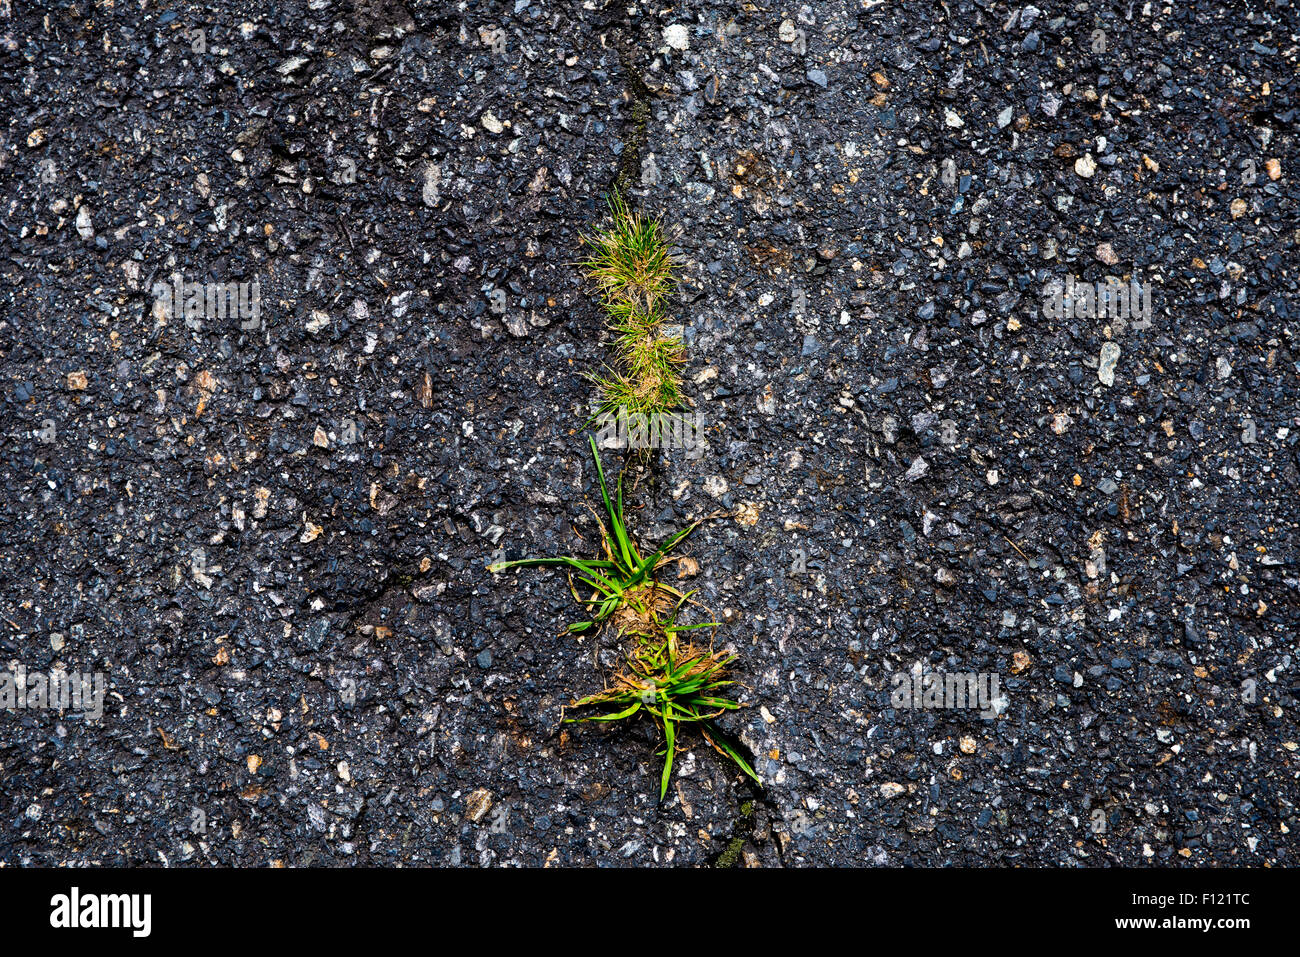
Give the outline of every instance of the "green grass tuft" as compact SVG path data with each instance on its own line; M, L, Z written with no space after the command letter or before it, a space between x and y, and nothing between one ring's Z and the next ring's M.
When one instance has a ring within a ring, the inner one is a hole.
M595 613L590 619L568 625L568 633L582 633L611 621L632 644L627 669L615 678L613 687L573 702L572 708L603 707L602 713L566 720L606 722L632 718L641 713L651 716L665 737L664 763L660 784L660 800L666 795L681 725L698 726L709 744L758 782L756 772L712 722L718 716L742 705L719 692L735 683L724 676L735 655L701 650L685 641L687 633L718 627L717 622L681 623L680 614L695 593L684 593L655 579L656 569L673 560L668 555L699 523L695 522L668 538L658 549L644 556L630 536L625 519L621 474L611 499L594 438L589 439L606 519L593 510L601 531L601 557L586 559L570 556L497 562L487 567L494 574L520 567L556 566L570 569L570 587L575 599ZM586 599L579 593L574 579L592 591Z
M580 263L601 293L609 328L614 336L618 367L610 374L591 377L603 393L598 413L645 415L665 414L683 407L680 368L685 362L685 348L681 338L663 333L664 303L675 283L673 261L663 229L657 221L631 211L616 191L609 199L611 225L583 238L591 255Z
M629 210L621 196L616 191L609 198L611 225L583 238L592 253L582 264L609 303L632 305L650 319L661 318L661 302L672 290L674 266L663 230L658 222Z
M568 633L580 633L601 625L620 611L631 612L631 621L640 620L647 630L659 624L659 616L665 604L687 600L690 596L655 580L655 570L670 560L668 553L688 536L698 523L691 524L671 537L653 553L643 557L627 530L623 502L621 472L616 488L615 499L610 498L594 437L588 436L608 525L594 511L601 531L603 558L583 559L575 557L533 558L495 563L487 567L490 572L497 573L518 567L541 566L561 566L571 569L570 587L575 599L595 612L593 619L569 624ZM578 581L592 590L591 598L582 598L574 584L574 573Z
M737 764L742 771L761 784L755 771L713 724L713 719L743 705L719 692L735 683L725 677L725 669L736 657L723 652L706 652L688 644L683 650L671 632L663 641L644 641L628 658L629 668L615 678L613 687L574 702L572 707L600 707L603 713L565 720L572 722L596 721L606 722L630 719L641 713L650 715L665 738L664 761L660 783L660 800L665 799L677 746L679 725L698 726L710 745Z

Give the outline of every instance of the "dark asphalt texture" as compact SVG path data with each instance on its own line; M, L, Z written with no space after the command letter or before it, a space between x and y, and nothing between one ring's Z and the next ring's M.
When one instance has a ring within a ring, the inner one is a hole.
M109 688L100 720L57 709L0 711L0 864L261 865L1295 865L1300 862L1297 629L1300 624L1299 11L1282 3L722 3L556 2L0 3L0 412L0 666L104 673ZM599 686L619 658L616 639L559 636L578 611L562 577L544 569L488 575L492 558L591 552L594 478L583 429L594 392L583 377L611 358L598 305L575 263L612 187L671 229L683 269L672 307L687 342L686 390L707 425L707 447L627 460L633 530L649 543L715 511L685 544L701 599L719 615L748 707L721 722L753 757L761 789L689 731L663 805L653 726L562 725L562 706ZM1000 676L999 713L895 708L890 676L923 668ZM1043 316L1045 285L1112 278L1151 282L1151 322ZM163 315L150 290L176 272L192 282L259 282L261 322Z

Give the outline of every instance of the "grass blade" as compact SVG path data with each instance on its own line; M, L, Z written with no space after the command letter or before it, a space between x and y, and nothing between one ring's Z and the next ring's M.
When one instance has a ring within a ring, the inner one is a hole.
M750 777L761 787L762 781L753 769L735 749L726 741L724 737L711 722L704 722L701 727L706 739L712 746L728 756Z
M674 722L671 718L665 717L664 724L667 745L664 768L661 779L661 803L664 799L670 778L675 748Z
M633 560L633 550L622 520L621 473L618 492L619 504L617 511L609 497L602 465L594 437L589 436L589 443L597 472L598 482L603 502L613 528L615 540L624 562L630 568L635 568L640 563Z
M585 716L578 718L570 719L566 719L566 722L602 722L619 720L630 717L638 711L642 706L640 702L636 702L632 706L625 710L617 713L591 716Z

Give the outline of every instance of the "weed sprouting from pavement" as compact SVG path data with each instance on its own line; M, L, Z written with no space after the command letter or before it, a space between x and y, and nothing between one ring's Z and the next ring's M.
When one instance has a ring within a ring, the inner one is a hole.
M604 713L568 719L572 722L600 721L606 722L630 719L643 712L651 716L665 737L664 762L661 778L660 801L666 796L677 744L679 725L698 725L706 740L722 754L729 757L749 776L758 782L759 778L752 768L711 722L726 711L741 708L740 703L717 692L735 683L725 677L725 667L735 660L735 655L702 650L692 645L681 648L671 632L661 641L644 641L628 658L628 669L615 677L612 687L574 702L573 707L604 707Z
M595 612L593 619L569 624L567 632L580 633L601 625L619 611L629 612L649 628L659 624L659 615L674 598L680 601L686 598L679 590L655 580L655 571L670 560L668 553L688 536L698 523L693 523L672 536L654 552L644 557L627 531L623 501L621 472L617 483L615 498L611 500L594 438L589 438L590 445L608 525L593 511L601 531L601 547L604 557L582 559L571 556L536 558L499 562L489 566L489 571L497 573L516 567L543 566L561 566L571 569L570 587L575 599ZM572 573L576 573L577 581L593 590L591 597L582 598L574 584Z
M735 654L704 649L685 640L685 634L711 628L716 636L717 622L686 624L678 620L687 605L698 605L693 591L685 593L658 580L657 570L676 560L669 555L698 525L698 520L670 537L654 551L643 555L628 530L624 510L622 471L611 499L595 438L588 437L605 514L591 508L600 531L600 550L596 557L557 556L495 562L487 567L494 574L521 567L558 567L568 570L570 591L591 617L567 625L568 634L581 634L611 626L626 643L626 665L603 690L571 702L571 708L600 710L565 722L613 722L648 715L665 737L659 799L665 800L682 728L697 726L707 742L761 786L757 773L714 723L719 716L744 706L721 692L736 683L726 676ZM602 393L594 419L605 415L653 420L684 408L680 371L686 360L682 338L664 333L664 304L674 285L674 264L661 224L630 210L616 190L609 199L610 225L582 238L591 254L580 264L599 291L617 353L617 367L591 377Z
M599 412L652 416L676 411L683 406L680 369L685 362L685 347L680 337L664 333L664 303L675 284L674 263L663 228L657 221L630 210L616 191L609 197L610 225L583 238L591 254L580 263L601 293L607 325L614 336L618 366L607 374L592 377L602 393Z
M710 745L733 761L756 782L759 776L712 722L717 716L743 705L717 693L734 682L725 677L725 669L736 659L733 654L703 650L692 644L681 645L682 634L718 626L714 621L683 625L679 619L684 606L695 603L693 591L684 593L655 579L655 570L675 560L668 555L699 523L695 522L668 538L657 550L643 556L626 527L621 472L611 499L594 439L588 437L608 525L593 508L600 529L602 558L563 556L497 562L487 567L493 574L520 567L556 566L570 569L570 589L576 600L594 612L593 618L568 625L567 633L582 633L610 622L631 645L626 667L605 690L572 702L570 708L606 707L602 714L566 719L571 722L612 721L632 718L643 712L651 717L664 735L665 745L660 799L665 798L681 725L697 725ZM586 599L580 594L574 579L592 591Z
M657 319L661 314L661 301L671 291L673 266L663 229L657 221L630 210L616 191L609 198L611 225L583 238L593 254L582 264L610 303L628 305L636 313L647 319Z

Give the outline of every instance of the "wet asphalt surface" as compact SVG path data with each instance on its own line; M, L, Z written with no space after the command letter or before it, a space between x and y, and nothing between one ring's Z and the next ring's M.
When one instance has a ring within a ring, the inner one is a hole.
M2 259L0 263L0 657L11 670L101 672L108 683L102 718L36 708L0 712L0 864L297 865L1296 865L1300 846L1296 634L1300 618L1297 137L1300 13L1282 4L709 3L372 3L33 5L0 0ZM746 708L721 722L755 760L761 790L690 733L662 806L653 728L562 725L561 708L618 664L616 640L558 636L577 611L563 579L548 570L487 575L491 557L591 553L593 472L582 427L593 393L582 377L610 358L597 306L573 261L614 185L672 229L683 271L672 309L688 341L687 392L707 424L707 447L628 462L632 528L648 543L715 511L686 543L700 596L722 620L716 643L736 648ZM1043 316L1044 284L1113 278L1151 283L1150 322ZM894 707L891 676L919 669L999 675L998 713ZM260 318L166 316L151 290L174 273L191 282L259 282Z

